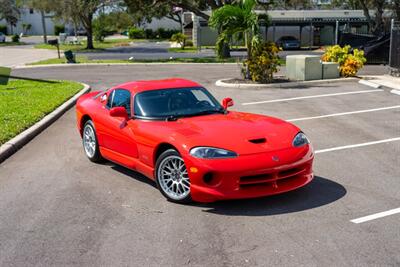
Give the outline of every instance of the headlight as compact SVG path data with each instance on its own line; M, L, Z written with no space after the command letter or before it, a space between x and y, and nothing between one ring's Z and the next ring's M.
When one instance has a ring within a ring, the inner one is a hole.
M294 138L292 143L294 147L300 147L310 143L309 139L307 137L303 132L299 132Z
M196 147L190 150L190 155L197 158L210 159L232 158L239 156L235 153L235 152L223 149L210 147Z

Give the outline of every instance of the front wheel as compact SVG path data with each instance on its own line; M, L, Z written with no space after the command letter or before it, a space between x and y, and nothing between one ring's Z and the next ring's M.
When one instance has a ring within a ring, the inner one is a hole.
M190 190L190 182L187 169L183 160L179 153L176 150L170 149L161 154L157 160L156 167L156 182L159 189L162 194L169 200L175 202L182 203L186 203L191 201Z
M93 162L100 162L104 159L103 158L100 153L98 142L94 125L92 121L88 120L85 124L83 130L82 141L85 153L89 160Z

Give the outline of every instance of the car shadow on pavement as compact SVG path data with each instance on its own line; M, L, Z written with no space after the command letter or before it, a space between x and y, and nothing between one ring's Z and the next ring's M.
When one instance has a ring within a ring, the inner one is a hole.
M312 182L305 187L289 192L278 195L260 198L243 200L237 200L223 201L206 204L197 204L195 205L205 209L202 211L216 214L234 216L265 216L283 214L297 212L311 209L326 205L336 201L346 195L346 189L341 185L331 180L321 177L316 176Z
M135 171L116 164L109 162L110 166L113 170L117 171L138 181L141 182L145 183L152 186L152 187L156 188L156 183L152 180L140 173Z

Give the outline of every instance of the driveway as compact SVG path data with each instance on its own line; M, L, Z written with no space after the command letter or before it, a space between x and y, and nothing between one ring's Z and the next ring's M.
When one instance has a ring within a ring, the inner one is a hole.
M215 79L238 75L239 71L236 65L178 65L89 66L59 67L14 70L14 75L40 78L71 79L91 84L96 91L128 80L164 78L174 76L189 78L204 84L219 99L228 96L233 97L236 104L232 109L281 117L298 125L309 135L316 150L315 170L316 178L311 184L299 190L277 196L251 200L222 202L210 204L179 205L167 202L150 181L136 173L111 163L93 164L85 158L75 124L74 110L70 111L22 149L0 165L0 266L50 265L123 266L301 266L398 266L400 262L399 248L400 244L399 213L358 223L351 220L398 208L400 201L400 143L398 139L400 135L400 96L392 94L386 88L375 89L352 82L347 82L289 89L242 90L215 87Z
M53 50L39 49L34 49L32 45L22 45L18 46L14 46L0 47L0 66L9 67L13 67L25 65L25 64L47 59L54 58L58 57L57 51Z
M128 59L132 57L136 59L166 59L171 57L178 58L191 58L212 57L216 55L213 49L204 49L204 48L197 52L193 53L182 53L168 52L168 49L170 46L169 42L161 41L163 42L135 42L131 43L131 46L125 47L119 47L108 49L102 52L78 53L85 56L86 56L90 59ZM281 51L279 54L281 58L285 59L287 55L299 54L316 55L320 56L322 53L317 51L303 50L291 50L287 51ZM230 56L240 58L247 56L245 51L232 51Z

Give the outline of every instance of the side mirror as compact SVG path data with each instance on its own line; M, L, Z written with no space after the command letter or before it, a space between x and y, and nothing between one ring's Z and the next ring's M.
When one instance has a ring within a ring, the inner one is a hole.
M227 110L227 108L233 106L234 104L234 100L233 102L232 98L224 98L222 101L222 105L225 110Z
M123 107L115 107L110 109L109 113L111 117L118 117L126 119L128 119L128 114L125 108Z

